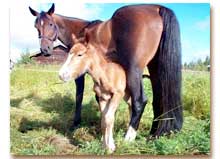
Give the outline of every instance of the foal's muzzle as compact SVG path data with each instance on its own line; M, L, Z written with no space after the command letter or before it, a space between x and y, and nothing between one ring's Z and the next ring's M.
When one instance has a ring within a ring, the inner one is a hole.
M65 82L69 81L71 79L69 71L67 69L61 68L59 72L59 76L60 80L64 81Z

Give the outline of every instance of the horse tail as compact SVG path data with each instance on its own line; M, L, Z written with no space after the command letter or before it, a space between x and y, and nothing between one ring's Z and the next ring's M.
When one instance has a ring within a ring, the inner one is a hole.
M162 18L163 22L163 30L161 38L158 49L155 56L149 64L148 64L150 75L153 91L153 99L154 119L150 134L158 136L162 134L181 129L183 121L182 107L181 96L181 81L182 77L181 68L181 52L180 33L179 24L173 11L165 7L161 7L159 13Z

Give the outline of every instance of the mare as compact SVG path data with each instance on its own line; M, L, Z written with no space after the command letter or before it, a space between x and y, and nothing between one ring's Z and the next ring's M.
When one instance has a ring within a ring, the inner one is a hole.
M45 55L50 54L53 47L53 42L58 39L70 49L74 44L71 35L73 34L78 38L83 37L86 29L91 29L90 36L90 43L100 49L102 54L111 58L111 55L117 54L115 60L126 70L127 87L130 91L132 107L132 113L126 137L129 140L134 140L137 131L143 111L147 102L147 98L144 93L142 75L144 67L148 67L150 75L150 79L153 92L153 108L154 118L150 133L153 136L158 136L162 134L180 130L183 122L181 95L181 52L180 33L178 21L173 11L163 6L157 5L149 5L147 4L126 6L118 9L109 20L103 22L99 21L92 22L80 19L62 16L54 13L55 9L54 3L47 12L38 12L29 7L31 13L36 17L35 26L39 33L41 51ZM81 111L84 88L84 74L75 80L76 84L76 107L73 126L77 126L81 120Z
M73 79L76 79L83 74L88 73L92 78L94 82L94 92L95 92L99 102L99 108L101 112L101 127L103 138L103 144L105 148L111 152L115 151L115 146L113 136L114 118L116 110L119 105L120 100L124 97L125 101L129 101L130 94L126 91L126 74L124 69L118 64L108 60L108 58L105 58L98 48L89 43L89 37L84 43L78 42L73 34L73 38L75 42L74 46L70 50L68 57L66 61L61 68L59 72L59 76L61 80L65 81L69 81Z

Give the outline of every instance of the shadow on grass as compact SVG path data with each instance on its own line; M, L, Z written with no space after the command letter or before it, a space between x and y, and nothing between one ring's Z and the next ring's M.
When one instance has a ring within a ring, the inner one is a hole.
M38 100L39 98L33 93L29 93L31 94L26 95L28 96L13 99L10 99L10 106L13 107L19 107L20 103L25 99L33 99Z
M88 102L84 104L83 103L82 112L82 121L80 126L77 130L71 131L70 129L73 122L73 119L75 111L75 102L71 96L67 95L63 95L59 93L55 93L51 98L43 99L38 99L34 100L35 103L43 109L41 110L47 113L51 113L52 117L52 119L45 122L45 121L27 119L27 118L23 117L20 123L19 129L18 130L23 133L25 133L28 131L44 128L47 129L51 128L55 129L58 133L62 134L68 138L70 142L71 143L75 145L76 144L80 143L80 139L74 138L74 141L73 138L75 131L78 135L84 133L82 132L79 132L80 128L82 131L87 130L88 130L86 133L96 138L96 136L101 134L100 127L100 117L98 107L98 105L96 101L92 99ZM12 101L14 105L19 104L22 100L23 99L16 100L18 101ZM24 98L30 98L33 96L29 95L28 96ZM52 114L57 114L55 115Z

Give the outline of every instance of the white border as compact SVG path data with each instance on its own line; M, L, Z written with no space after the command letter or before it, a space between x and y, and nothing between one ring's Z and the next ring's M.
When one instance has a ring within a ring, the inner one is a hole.
M215 0L211 0L211 28L211 47L212 51L211 58L211 64L212 78L211 76L212 82L212 107L211 105L212 111L212 123L211 128L212 132L211 136L212 140L212 152L213 158L218 159L220 155L219 156L220 140L220 124L219 120L220 112L220 102L219 104L220 98L219 90L220 88L220 82L219 84L220 78L220 65L219 67L220 59L220 33L220 21L219 17L220 13L220 1Z
M105 1L101 0L79 0L81 1L76 1L76 3L208 3L211 1L209 0L103 0ZM55 3L61 0L51 0L53 1L47 0L39 0L34 2L39 3L50 3L54 2ZM11 0L10 3L15 3L18 1L16 0ZM20 0L20 2L29 2L31 1L25 0ZM64 0L64 3L68 1L73 1L71 0Z
M179 0L181 1L173 0L161 0L157 1L153 0L137 0L139 1L131 0L128 0L119 2L123 3L129 3L133 2L138 3L182 3L211 3L211 7L212 27L211 25L212 33L212 39L211 37L212 43L211 47L212 49L211 62L212 80L212 127L211 125L212 131L212 158L218 159L218 153L220 146L219 141L220 143L220 122L219 118L220 114L220 102L219 104L220 96L219 92L220 86L220 74L219 70L220 66L219 67L220 59L220 16L219 18L220 12L220 1L216 0L210 0L212 1L204 0ZM0 38L1 51L0 55L0 75L1 73L0 82L0 124L1 128L0 135L0 154L1 158L5 159L10 158L9 151L9 70L8 72L9 60L9 21L8 16L9 10L9 6L7 1L4 1L4 4L1 5L0 14L1 12ZM92 1L84 0L79 1L82 3L88 2L91 3L93 2L98 3L120 3L116 0L108 0L104 1L98 0L90 0ZM19 3L15 0L11 0L9 3ZM39 2L50 2L52 1L39 0Z
M9 73L8 68L9 60L9 16L8 3L5 1L0 10L1 12L0 16L1 14L0 37L1 52L0 55L0 74L1 72L0 81L0 130L1 128L0 135L0 156L5 159L9 158Z

